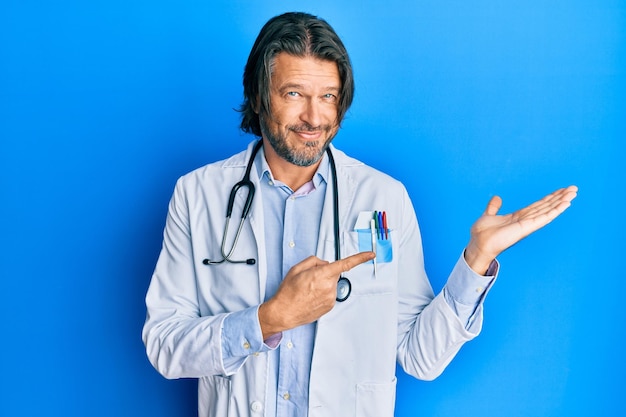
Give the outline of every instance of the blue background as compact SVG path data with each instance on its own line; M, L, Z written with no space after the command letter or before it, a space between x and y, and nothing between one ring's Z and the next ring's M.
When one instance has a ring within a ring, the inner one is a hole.
M130 0L57 1L3 0L0 6L0 166L1 360L0 416L195 416L195 380L167 381L149 366L139 337L145 314L143 299L160 248L167 203L178 175L242 149L252 139L237 131L242 69L254 39L265 20L286 10L305 10L325 17L344 39L355 68L357 95L335 145L403 181L412 196L422 227L428 274L438 292L468 239L468 229L493 194L503 196L505 213L522 207L556 188L573 183L580 187L579 197L561 218L501 255L501 276L486 302L486 323L481 336L465 346L443 375L434 382L419 382L399 372L396 416L577 416L626 414L624 343L626 323L622 305L626 288L622 269L625 225L623 172L626 125L626 3L618 0L386 1L339 2L335 0L281 2Z

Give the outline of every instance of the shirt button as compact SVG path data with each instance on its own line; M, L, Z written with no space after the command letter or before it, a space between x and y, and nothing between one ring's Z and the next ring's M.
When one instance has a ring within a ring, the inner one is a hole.
M476 289L476 293L482 293L484 289L481 287L477 287Z
M248 343L247 341L243 343L244 350L245 349L250 349L251 345L250 347L249 341Z
M268 181L268 185L273 186L274 185L273 181L269 180L271 181Z
M292 242L288 242L290 243L288 244L290 248L296 247L295 246L295 242L291 241Z
M293 347L293 344L290 340L287 344L287 348L290 349L294 348Z
M263 410L263 406L262 403L258 401L255 401L251 403L250 407L253 412L260 412Z
M284 393L283 398L284 400L288 400L290 399L290 395L287 391L286 393Z

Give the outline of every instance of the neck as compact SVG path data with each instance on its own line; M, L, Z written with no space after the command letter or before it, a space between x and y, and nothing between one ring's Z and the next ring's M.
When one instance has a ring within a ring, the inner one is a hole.
M263 146L266 160L275 179L280 181L286 185L292 190L297 190L303 185L311 180L315 174L321 162L321 160L310 166L305 166L305 167L292 164L279 156L264 138L264 142Z

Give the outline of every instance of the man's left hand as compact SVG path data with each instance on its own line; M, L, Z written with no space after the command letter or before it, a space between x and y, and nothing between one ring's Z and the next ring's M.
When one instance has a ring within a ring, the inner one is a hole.
M480 274L484 274L493 260L502 252L522 239L551 222L569 207L572 200L576 197L578 189L575 185L557 190L532 204L515 212L505 215L497 214L502 205L502 200L498 195L491 198L484 213L473 225L470 232L470 241L465 251L465 260L474 271Z

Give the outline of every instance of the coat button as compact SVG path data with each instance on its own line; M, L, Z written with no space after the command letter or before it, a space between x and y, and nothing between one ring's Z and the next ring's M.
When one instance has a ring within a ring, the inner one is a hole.
M263 410L263 406L261 402L257 401L253 401L250 406L251 410L254 412L260 412Z

